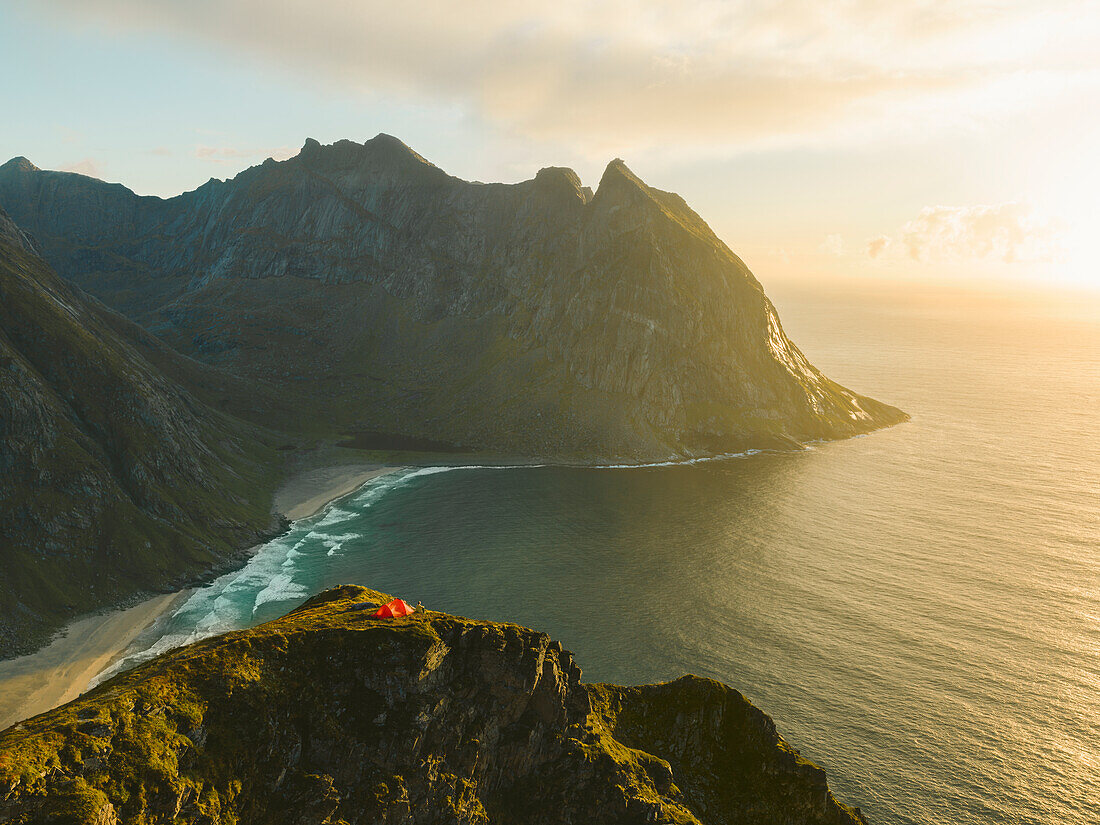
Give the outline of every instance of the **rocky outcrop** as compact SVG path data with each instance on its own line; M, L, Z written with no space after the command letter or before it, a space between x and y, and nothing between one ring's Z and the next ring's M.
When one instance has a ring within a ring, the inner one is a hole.
M280 403L259 413L262 423L323 434L371 431L543 457L651 459L777 446L865 432L906 418L899 410L856 394L823 377L787 338L771 303L744 264L678 196L649 187L618 160L610 163L594 195L570 169L544 168L534 179L513 185L471 183L449 176L394 138L382 134L364 144L307 142L297 157L266 163L169 200L139 197L123 187L68 173L41 171L21 157L0 167L0 201L35 238L56 269L182 351L268 389Z
M72 615L133 597L136 593L175 586L204 572L280 527L270 514L274 454L257 430L215 410L218 376L171 351L164 344L54 274L34 252L33 244L0 210L0 616L0 658L32 649Z
M822 770L801 757L778 735L771 720L732 688L692 676L671 683L633 688L585 684L571 654L543 633L423 610L403 619L372 620L371 608L389 596L348 585L321 594L281 620L178 650L113 679L75 702L0 733L0 823L253 823L546 823L763 823L857 825L863 816L832 798Z
M33 241L15 224L4 210L0 208L0 243L5 243L23 252L31 254L38 254Z

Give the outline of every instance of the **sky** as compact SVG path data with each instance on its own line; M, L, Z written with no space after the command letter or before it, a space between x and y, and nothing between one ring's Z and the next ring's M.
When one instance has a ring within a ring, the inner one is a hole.
M926 280L1012 285L1041 283L1100 289L1100 2L881 0L735 2L558 0L547 2L317 0L0 0L1 160L23 154L40 167L75 171L122 183L140 193L170 196L264 161L293 156L309 136L326 143L393 133L449 173L471 180L514 182L530 178L543 166L572 166L594 188L608 160L619 157L652 186L679 192L760 278Z

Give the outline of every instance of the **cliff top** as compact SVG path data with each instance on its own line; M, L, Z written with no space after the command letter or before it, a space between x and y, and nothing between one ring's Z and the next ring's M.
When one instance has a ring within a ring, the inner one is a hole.
M832 799L822 770L800 757L776 732L771 720L737 692L716 682L693 677L637 688L583 684L571 654L544 634L513 625L471 620L425 609L401 619L372 619L372 609L390 596L360 587L342 586L318 595L280 620L176 650L113 679L73 703L0 733L0 821L22 822L57 815L72 823L367 821L476 823L665 822L782 821L792 823L861 823L862 816Z

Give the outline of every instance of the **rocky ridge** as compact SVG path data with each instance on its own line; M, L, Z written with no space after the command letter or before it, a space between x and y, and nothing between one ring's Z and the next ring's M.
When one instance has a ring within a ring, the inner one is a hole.
M0 243L5 243L25 253L36 255L37 251L32 240L28 235L19 228L5 211L0 208Z
M46 258L64 275L152 331L182 353L224 368L276 402L256 419L289 431L328 435L374 431L541 458L650 460L767 447L791 447L808 440L849 436L905 420L905 413L836 385L813 367L784 333L776 311L747 267L679 196L647 186L619 159L609 164L594 194L571 170L551 167L515 185L470 183L448 175L395 138L382 134L362 145L345 140L326 147L310 139L296 157L259 166L168 200L138 196L123 187L78 175L40 170L21 157L0 166L0 202L39 242Z
M176 650L111 680L74 702L0 733L0 823L54 822L93 825L160 823L553 823L761 823L859 825L861 813L834 800L821 769L804 759L779 736L772 721L734 689L690 675L671 683L630 688L584 683L571 654L543 633L424 610L402 619L373 620L370 610L390 597L361 587L345 586L324 592L280 620Z
M219 376L170 350L161 342L55 274L35 253L35 245L0 209L0 568L0 657L31 650L71 616L157 589L178 587L186 581L223 564L238 551L281 528L269 513L276 455L262 432L215 409L222 390Z

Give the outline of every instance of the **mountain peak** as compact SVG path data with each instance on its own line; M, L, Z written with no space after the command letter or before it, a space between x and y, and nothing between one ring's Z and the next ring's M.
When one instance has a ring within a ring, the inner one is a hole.
M364 143L364 147L394 158L409 159L430 166L435 166L398 138L382 132Z
M609 162L601 179L600 185L601 189L606 183L620 181L624 181L647 190L648 187L625 163L621 158L615 158Z
M385 147L408 152L412 151L409 146L400 139L387 133L379 132L376 136L365 142L365 146Z
M648 185L629 169L623 160L615 157L607 166L602 176L596 192L596 198L602 201L610 200L617 202L636 199L640 195L646 197L651 197Z
M17 156L0 166L1 170L31 172L40 170L30 160L23 156Z
M550 192L557 192L570 199L577 199L581 204L585 204L591 197L591 190L583 186L580 178L573 169L566 167L545 167L540 169L535 178L536 185Z
M368 157L395 163L406 163L410 161L434 168L432 164L399 139L386 133L381 133L361 144L345 139L339 140L334 143L325 145L313 138L307 138L298 157L310 160L324 159L327 163L348 164L355 164Z
M554 180L559 179L569 182L579 188L581 185L581 180L575 171L568 167L560 167L550 166L541 168L536 175L536 179Z

